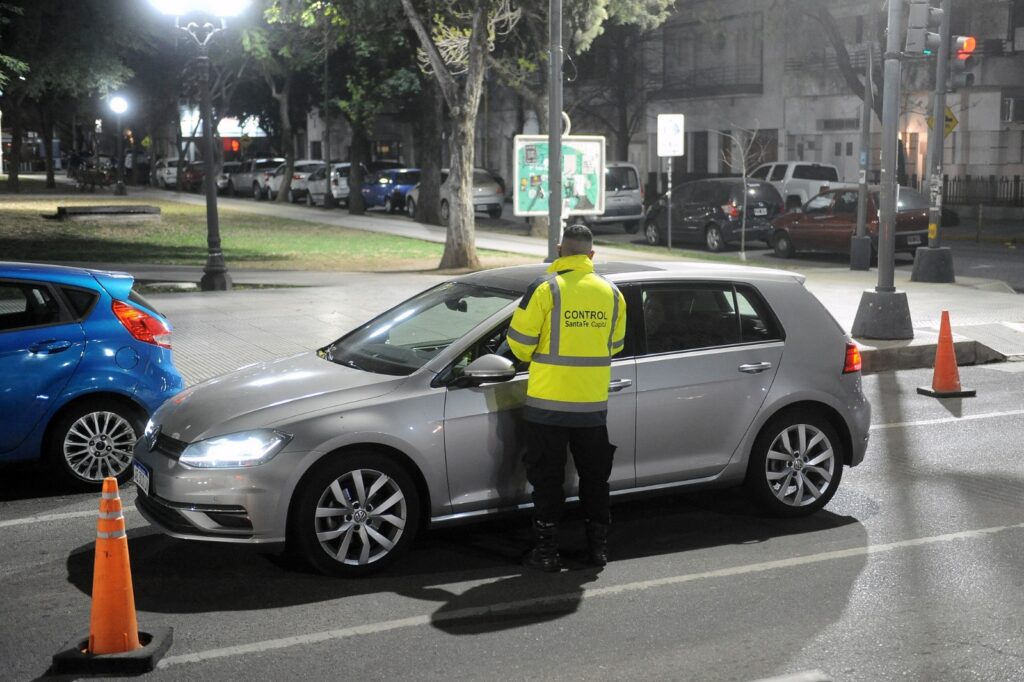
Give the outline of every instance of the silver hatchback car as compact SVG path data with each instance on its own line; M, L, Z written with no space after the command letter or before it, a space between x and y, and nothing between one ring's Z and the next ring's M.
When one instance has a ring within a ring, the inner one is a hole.
M168 535L189 539L287 546L320 571L353 577L379 569L401 555L421 528L482 518L497 512L528 508L531 496L521 461L524 444L521 419L528 373L510 360L503 342L516 303L545 267L538 265L490 270L462 276L422 292L319 350L244 368L185 390L155 412L135 450L136 506L149 521ZM623 290L629 311L625 350L613 360L608 415L611 441L618 446L610 482L613 495L742 485L768 513L789 517L812 513L832 499L845 467L861 463L867 444L871 408L862 394L859 351L794 273L720 265L609 263L596 268ZM571 471L566 484L575 496L576 479Z

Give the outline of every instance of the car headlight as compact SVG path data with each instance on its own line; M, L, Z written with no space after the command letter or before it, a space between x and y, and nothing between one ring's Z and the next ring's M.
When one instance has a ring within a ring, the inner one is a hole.
M262 429L219 436L190 444L184 450L179 460L184 465L199 468L231 468L262 465L271 459L291 440L292 436L275 430Z
M152 450L159 432L159 425L155 423L151 418L146 425L141 439L147 450Z

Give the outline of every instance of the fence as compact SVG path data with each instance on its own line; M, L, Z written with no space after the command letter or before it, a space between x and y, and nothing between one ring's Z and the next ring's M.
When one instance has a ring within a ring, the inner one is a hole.
M993 175L987 176L976 176L950 177L946 175L943 179L943 203L951 205L982 205L1024 207L1024 181L1020 175L998 177Z

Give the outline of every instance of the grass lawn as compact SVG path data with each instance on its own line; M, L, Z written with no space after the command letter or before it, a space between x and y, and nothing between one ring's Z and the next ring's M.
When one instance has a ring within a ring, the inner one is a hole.
M58 205L108 205L118 203L140 203L138 199L103 197L2 195L0 199L0 260L19 260L41 262L74 261L104 263L140 263L202 265L207 254L205 208L171 201L144 202L161 208L161 220L136 222L60 221L43 218L41 214L54 214ZM418 240L223 209L219 211L222 245L229 268L343 271L435 270L440 260L444 245ZM532 262L537 259L508 253L480 250L479 255L484 268Z

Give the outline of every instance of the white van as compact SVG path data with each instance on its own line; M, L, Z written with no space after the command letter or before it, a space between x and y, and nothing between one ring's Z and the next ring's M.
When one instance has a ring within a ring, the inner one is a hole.
M587 226L621 223L627 233L636 233L644 222L644 196L643 185L638 168L634 164L618 161L607 161L605 168L605 211L602 215L581 217Z

